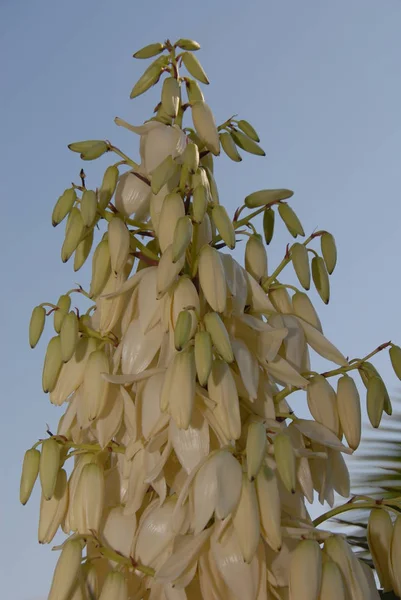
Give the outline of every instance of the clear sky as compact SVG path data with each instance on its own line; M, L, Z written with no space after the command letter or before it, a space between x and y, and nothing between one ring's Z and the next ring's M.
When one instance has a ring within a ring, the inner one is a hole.
M401 341L400 305L401 157L401 0L225 0L137 2L133 0L0 1L0 64L2 89L0 99L0 156L2 211L1 244L2 419L1 426L2 454L0 516L0 578L3 596L11 600L41 600L45 597L57 553L37 544L38 489L26 507L18 504L20 465L25 449L44 433L46 422L54 429L61 411L53 408L41 390L41 369L46 339L51 336L50 326L36 351L29 350L27 330L32 307L43 301L53 302L76 281L87 284L87 273L74 275L71 264L62 265L60 260L63 226L53 230L49 219L56 199L78 174L81 162L65 146L80 139L107 138L137 157L137 139L112 124L116 114L137 125L147 118L157 101L155 92L130 102L129 91L147 63L132 60L132 52L151 42L190 36L203 45L199 57L213 85L204 91L219 123L236 112L252 122L257 129L268 156L264 159L247 155L239 166L222 157L217 171L221 197L231 214L249 192L266 187L288 187L296 191L292 203L308 232L317 227L329 229L337 238L340 262L332 280L332 300L328 308L315 300L327 335L350 357L360 356L387 340ZM281 259L287 239L282 228L268 255L271 266ZM100 160L98 164L85 164L89 182L96 186L108 160ZM375 360L393 392L398 388L386 356Z

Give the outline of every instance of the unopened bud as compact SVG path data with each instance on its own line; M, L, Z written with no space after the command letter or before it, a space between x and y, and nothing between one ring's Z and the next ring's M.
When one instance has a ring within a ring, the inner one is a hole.
M193 194L193 202L192 209L194 222L198 224L202 222L208 207L209 200L207 188L203 185L199 185L195 187Z
M109 385L107 381L102 377L102 373L110 373L109 359L103 350L96 350L90 354L86 366L82 387L82 393L81 400L85 405L85 412L89 421L94 421L104 408L106 402Z
M82 267L89 255L92 247L94 234L92 228L85 236L79 244L75 252L74 257L74 272L78 271Z
M159 43L153 43L146 46L134 53L133 57L137 59L145 59L153 57L159 54L163 51L165 47L163 44Z
M210 334L206 331L199 331L195 336L195 358L196 370L199 383L202 387L206 385L211 371L213 359L212 342Z
M197 102L192 105L192 117L195 129L200 138L212 153L217 156L220 152L220 143L219 136L214 117L210 107L204 102Z
M191 105L192 105L196 102L204 102L204 97L199 85L196 80L188 79L186 83L186 87L187 91L188 99Z
M293 237L297 237L298 235L303 236L305 235L304 230L301 223L299 219L291 207L286 203L280 203L278 207L278 211L282 219L288 230Z
M53 496L57 480L58 473L60 468L60 459L61 447L57 441L53 438L49 438L43 441L40 459L39 472L42 490L45 499L48 500Z
M29 343L32 349L36 346L42 334L44 328L46 315L46 309L42 306L36 306L33 310L30 322L29 329Z
M90 140L88 141L78 142L67 145L69 149L74 152L80 153L80 158L83 160L94 160L98 158L102 155L109 150L109 146L105 141L101 140Z
M183 164L187 167L190 174L194 174L197 170L199 166L199 150L197 145L192 142L188 142L188 143L181 157Z
M36 449L30 449L25 452L20 483L20 501L24 506L28 501L30 497L39 472L40 452Z
M367 412L371 425L375 428L379 427L383 412L385 397L385 391L383 382L380 377L373 376L368 380L367 389Z
M254 422L249 425L248 429L246 446L247 468L247 474L249 479L252 480L257 476L262 465L266 453L267 439L265 425L261 422Z
M205 84L209 84L209 81L204 70L195 55L187 51L182 54L182 61L189 73L199 81Z
M69 214L66 226L65 237L61 251L61 258L64 263L68 261L80 242L85 230L85 226L80 211L77 207L73 207Z
M191 334L192 324L192 316L190 310L183 310L179 313L175 327L174 334L174 342L176 350L181 351L188 342L190 338Z
M71 303L71 297L66 294L60 296L58 300L57 305L58 309L54 313L54 328L57 333L60 333L63 320L70 309Z
M131 92L130 97L132 99L144 93L154 85L157 83L163 71L163 69L168 63L168 56L162 56L155 60L151 64L145 71L136 83L133 88Z
M76 193L74 188L70 188L65 190L63 194L59 198L53 210L52 217L52 222L53 226L58 225L70 212L73 207L77 197Z
M71 310L65 317L62 324L60 333L61 351L62 358L63 362L68 362L72 357L75 351L78 342L78 338L79 328L78 318L75 312Z
M224 268L219 254L217 250L208 245L204 245L200 250L198 268L200 284L206 299L212 309L218 312L224 312L226 306L227 296L227 289Z
M104 174L103 180L99 192L99 208L104 210L108 205L116 189L117 184L119 176L119 169L114 165L110 165L106 170Z
M176 78L172 77L167 77L163 82L161 98L162 107L168 116L174 118L177 116L179 108L181 95L180 92L180 86Z
M296 465L294 452L290 437L285 433L279 433L274 436L273 444L274 442L274 455L276 462L278 472L285 486L290 493L295 493L296 489Z
M225 362L230 363L234 361L234 356L231 344L227 330L220 316L215 312L208 312L204 318L204 322L206 329L210 335L214 346L219 354Z
M322 333L322 328L320 320L308 296L301 292L296 292L291 299L294 313Z
M269 208L264 211L263 222L263 228L265 241L268 246L272 240L273 235L274 231L275 213L273 209Z
M81 203L81 214L83 222L86 227L92 227L95 223L97 212L97 202L96 193L92 190L85 190L82 196Z
M328 273L331 274L333 272L337 262L337 253L335 241L333 235L327 232L324 232L321 237L321 248L322 254Z
M390 560L390 552L391 540L393 532L393 526L391 518L388 512L382 508L376 508L371 511L369 518L367 532L367 538L371 554L378 577L385 592L390 591L392 587Z
M47 347L44 363L42 377L42 386L45 393L51 392L55 387L62 366L61 341L59 335L52 337Z
M248 238L245 251L245 268L252 276L258 282L267 275L267 255L266 250L260 235L254 234Z
M320 591L322 570L322 557L320 547L317 541L313 540L302 540L291 554L289 573L289 585L290 597L299 600L318 600Z
M43 494L41 498L38 534L38 540L40 544L50 543L53 539L66 514L68 503L68 488L67 475L65 469L59 469L54 494L51 499L46 500Z
M393 345L390 348L389 353L391 362L394 372L398 378L399 379L401 380L401 349L399 346Z
M247 152L255 155L264 156L266 155L265 151L254 141L242 132L237 130L232 130L231 134L236 144L242 149Z
M293 196L294 192L290 190L286 189L276 189L268 190L264 189L252 193L245 198L245 205L249 208L255 208L263 206L278 201L287 199Z
M312 276L314 284L319 295L325 304L328 304L330 297L330 287L328 275L325 264L324 259L318 256L313 256L311 264L312 272Z
M222 148L228 157L235 162L241 162L242 158L237 149L237 147L230 133L226 132L221 132L219 136Z
M216 228L222 239L225 243L230 249L234 249L236 241L235 238L235 231L232 220L230 218L224 206L220 205L214 205L211 212L211 217L214 224Z
M240 129L250 138L254 141L256 142L260 142L260 139L257 133L250 123L244 120L240 120L237 124Z
M190 39L180 38L175 44L175 46L188 51L195 51L199 50L201 46L200 45L199 43L195 41Z
M98 245L93 255L92 262L92 276L89 293L91 298L97 297L101 293L109 278L111 270L111 263L109 245L108 239L103 239Z
M295 243L291 248L291 256L294 269L299 280L301 284L304 289L309 290L310 288L310 281L311 277L310 270L308 254L307 248L303 244Z
M190 243L192 238L193 228L192 222L189 216L182 216L177 222L175 227L174 232L172 247L172 260L174 264L183 257Z
M338 413L340 420L341 428L350 447L354 450L359 446L361 436L361 411L359 394L354 379L346 374L339 378L337 385L337 403Z

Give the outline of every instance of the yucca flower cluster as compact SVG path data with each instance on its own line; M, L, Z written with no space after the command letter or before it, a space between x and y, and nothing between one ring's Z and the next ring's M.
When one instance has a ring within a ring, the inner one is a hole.
M372 426L378 427L383 411L391 415L391 404L385 385L369 358L388 346L395 371L401 376L401 349L388 341L362 359L349 360L323 335L321 322L306 292L312 281L324 303L330 302L329 276L337 265L334 236L323 230L289 245L278 267L268 267L266 245L272 241L276 213L294 238L304 238L304 227L287 201L294 193L286 189L253 191L231 219L219 198L212 163L222 149L234 161L242 160L240 150L264 156L256 131L247 121L231 118L218 127L197 81L209 82L194 52L200 45L188 39L148 45L134 55L138 59L156 57L133 88L131 98L143 93L163 78L161 99L152 118L138 127L116 118L117 124L140 136L140 165L108 141L92 140L69 145L86 162L107 153L119 155L119 162L108 167L99 189L87 189L83 170L80 184L67 189L57 201L52 218L54 226L67 219L61 255L64 263L73 257L75 272L81 268L91 253L95 230L105 221L106 230L93 252L90 288L71 289L54 304L45 302L34 309L29 330L30 345L36 347L48 316L53 315L55 334L48 344L43 369L43 388L54 405L66 407L56 434L40 439L25 455L21 483L21 503L27 503L38 475L42 489L38 535L40 543L51 543L59 527L67 534L55 571L48 600L273 600L363 600L379 598L372 571L355 557L343 536L317 527L330 516L351 508L373 508L368 532L373 556L382 587L401 592L401 520L389 517L398 508L360 496L312 521L306 505L316 498L333 506L335 492L346 498L350 492L349 473L342 454L352 454L361 439L361 402L353 376L359 374L367 389L367 410ZM299 419L288 402L291 393L304 389L311 419ZM311 371L309 348L337 366L321 374ZM280 283L282 272L291 262L302 289ZM70 307L74 293L89 298L89 308L84 315ZM239 238L245 239L244 269L230 254ZM263 236L257 232L251 220L263 215ZM183 119L192 114L193 127L183 125ZM338 378L336 391L329 381Z

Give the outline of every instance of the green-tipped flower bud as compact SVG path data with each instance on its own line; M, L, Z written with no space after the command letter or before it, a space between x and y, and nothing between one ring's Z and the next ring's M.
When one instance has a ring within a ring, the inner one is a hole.
M198 59L190 52L187 51L182 54L182 61L186 68L189 73L199 81L205 84L209 84L209 81L204 70L203 69Z
M74 272L78 271L83 265L88 257L92 247L94 234L93 229L91 229L85 236L79 244L75 252L74 257Z
M83 222L86 227L92 227L95 223L97 212L97 202L96 193L92 190L85 190L82 196L81 203L81 214Z
M151 58L161 53L165 48L164 44L160 43L154 43L146 46L134 53L133 57L137 59L146 59Z
M85 226L80 211L77 207L73 207L68 217L66 226L65 237L61 252L61 258L63 263L67 262L79 244L85 231Z
M36 346L42 334L44 328L46 315L46 309L42 306L38 306L33 309L29 327L29 343L32 349Z
M181 351L188 342L190 338L192 326L192 316L190 310L182 310L179 314L177 320L174 333L174 341L175 347L177 351Z
M39 472L40 456L40 452L36 449L30 449L25 452L23 463L20 485L20 501L24 506L28 501L30 497Z
M254 128L250 125L250 123L244 120L240 120L237 124L240 129L251 139L256 142L260 142L260 139L257 133Z
M190 174L194 174L197 170L199 166L199 150L197 145L193 142L189 142L186 147L182 155L181 159L184 165L187 167Z
M67 314L63 320L60 333L61 349L61 353L63 362L68 362L72 357L75 351L78 341L79 325L78 318L75 312L72 311Z
M248 238L245 251L245 268L248 273L250 273L259 283L263 277L267 276L267 262L268 262L266 250L261 237L259 234L254 234Z
M105 209L108 205L115 191L118 182L119 174L119 170L115 165L111 165L105 171L103 179L102 184L99 191L99 209Z
M196 370L199 383L202 387L206 385L211 371L213 359L212 342L210 334L206 331L201 331L195 334L195 358Z
M202 222L208 207L209 200L209 196L208 191L205 186L199 185L195 187L193 194L193 201L192 208L193 218L194 222L199 224Z
M80 158L87 161L94 160L98 158L108 151L109 147L106 141L100 140L90 140L88 141L78 142L68 145L69 149L74 152L80 153Z
M365 361L358 369L361 378L367 390L370 378L375 376L381 379L383 386L385 399L384 400L384 412L389 415L393 414L392 413L392 406L390 398L386 387L382 378L377 370L371 362Z
M176 78L172 77L169 77L164 80L162 88L161 101L162 107L165 112L169 117L174 118L177 116L180 104L181 95L180 90L180 86Z
M380 508L376 508L371 511L369 518L367 532L367 536L369 547L377 574L381 584L385 592L392 590L391 568L389 555L393 530L393 526L391 518L387 510Z
M93 298L98 296L102 291L107 282L111 272L111 265L109 245L108 239L103 239L98 245L93 255L92 262L92 276L90 288L90 297Z
M209 168L205 168L205 171L209 185L210 195L212 200L215 204L219 204L219 194L217 185L216 181L212 172Z
M131 92L130 97L132 99L144 93L154 85L157 83L163 71L163 67L167 66L169 60L167 56L162 56L157 59L147 68L143 74L136 83L133 88Z
M39 475L43 494L46 500L51 499L54 493L60 466L60 459L61 447L54 438L47 438L42 444L42 450L40 456Z
M153 194L157 194L166 183L178 172L180 168L171 155L169 155L152 171L151 178L151 189Z
M214 205L211 211L211 217L214 224L216 228L222 239L225 243L230 249L234 249L236 242L235 235L235 231L233 223L228 214L224 206L220 205Z
M57 335L51 339L48 345L45 357L42 378L42 386L45 393L51 392L55 387L62 366L61 343L60 337Z
M220 154L220 142L217 128L213 114L209 106L204 102L197 102L192 105L192 117L194 126L197 133L202 141L211 152L216 156Z
M278 471L283 482L288 491L295 494L296 488L296 465L294 452L290 437L285 433L279 433L275 435L273 442L274 444L274 454Z
M204 319L204 323L207 331L210 335L213 344L219 354L225 362L230 363L234 361L234 356L231 344L227 330L220 316L215 312L210 312L205 315Z
M327 232L324 232L321 237L321 249L328 273L331 274L333 272L337 262L337 253L335 241L333 235Z
M304 289L309 290L311 277L310 270L308 253L307 249L304 245L299 243L295 243L291 248L291 257L294 269L299 280L301 284Z
M265 241L268 246L272 240L273 235L274 231L275 213L273 209L270 208L264 211L263 220L263 228Z
M61 295L58 300L57 305L58 309L54 313L54 328L57 333L60 333L63 319L64 319L65 315L69 312L71 304L71 297L68 295Z
M247 469L247 473L249 480L254 480L258 474L264 460L266 452L267 440L265 425L261 422L254 422L249 425L248 429L246 447Z
M64 192L59 198L53 210L52 217L52 225L57 226L70 212L77 198L76 194L75 189L71 188L67 188Z
M255 155L264 156L266 155L265 151L254 141L242 132L234 129L231 133L235 143L242 149L247 152Z
M292 197L294 193L293 191L286 189L274 189L270 190L264 189L252 193L246 197L244 203L249 208L255 208Z
M314 284L319 295L325 304L328 304L330 297L330 287L329 280L324 260L320 257L314 256L311 263L312 271L312 276Z
M228 157L235 162L241 162L242 158L237 149L237 147L230 133L226 132L221 132L219 136L222 148Z
M189 79L186 82L186 87L188 99L190 104L192 105L197 102L204 102L204 96L201 90L199 85L195 80Z
M293 311L296 315L304 320L311 325L316 329L322 333L322 328L320 320L312 303L307 295L301 292L296 292L291 299L293 307Z
M291 207L288 204L284 203L278 205L278 211L280 215L288 230L293 237L297 237L297 235L304 236L305 234L302 225L297 216Z
M213 156L210 151L201 157L200 160L199 164L206 169L208 169L213 175L214 171L214 160Z
M385 396L385 390L383 382L381 378L373 375L368 381L367 388L367 413L372 427L377 428L379 427L383 412Z
M172 247L172 260L175 264L185 253L191 241L193 229L192 222L189 216L182 216L177 222L175 227L173 240Z
M195 51L199 50L201 46L200 45L199 43L193 40L182 38L180 38L174 45L184 50L191 51Z
M399 379L401 380L401 348L398 346L394 345L390 347L389 353L391 362L394 372L398 378Z

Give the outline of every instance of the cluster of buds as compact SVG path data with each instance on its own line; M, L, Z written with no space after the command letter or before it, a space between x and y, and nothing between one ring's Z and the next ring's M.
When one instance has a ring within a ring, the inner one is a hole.
M55 434L37 442L24 456L20 500L27 503L38 475L42 489L38 535L40 543L50 543L60 527L67 536L55 571L48 600L183 600L188 599L233 600L357 600L378 598L372 571L353 554L344 537L317 527L342 507L311 520L307 507L315 498L333 507L336 492L347 499L350 492L349 474L343 456L357 449L361 436L361 401L353 376L358 373L367 389L367 410L372 425L378 428L383 412L391 415L391 404L384 382L368 359L388 346L395 373L401 378L401 349L388 341L362 359L348 360L324 335L318 315L307 294L312 282L324 303L330 302L329 278L338 259L333 235L323 230L306 237L299 218L288 203L294 192L286 189L260 190L250 193L231 219L220 200L212 162L222 149L233 162L242 160L240 151L264 156L256 131L247 121L231 118L218 127L197 81L207 84L209 80L194 53L200 46L190 39L148 45L133 56L140 59L157 57L132 89L131 98L146 92L164 75L161 98L152 119L137 127L117 118L115 123L140 136L140 165L107 141L95 140L73 143L68 147L87 162L107 153L119 155L119 162L108 167L99 188L86 188L86 175L81 170L81 183L66 190L57 202L52 215L53 226L67 219L61 256L64 263L74 256L74 270L78 271L89 257L97 228L103 219L108 227L92 255L92 277L88 293L81 286L62 295L56 304L44 303L34 309L29 330L30 346L38 344L48 316L53 314L55 335L49 342L43 367L43 389L54 405L67 407ZM374 562L383 587L400 593L401 521L393 525L389 512L393 505L382 502L371 514L369 537ZM274 236L276 212L295 241L275 269L269 266L266 248ZM298 390L305 391L311 419L298 419L287 398ZM310 370L310 348L337 366L321 374ZM240 237L246 237L244 268L229 254ZM291 262L302 289L281 283L281 274ZM90 303L85 315L71 309L71 295L83 295ZM375 501L354 498L354 508L373 508ZM258 234L251 220L258 215L263 216L263 235ZM183 118L191 111L193 127L183 125ZM310 245L320 240L320 253ZM337 377L336 390L328 381Z

